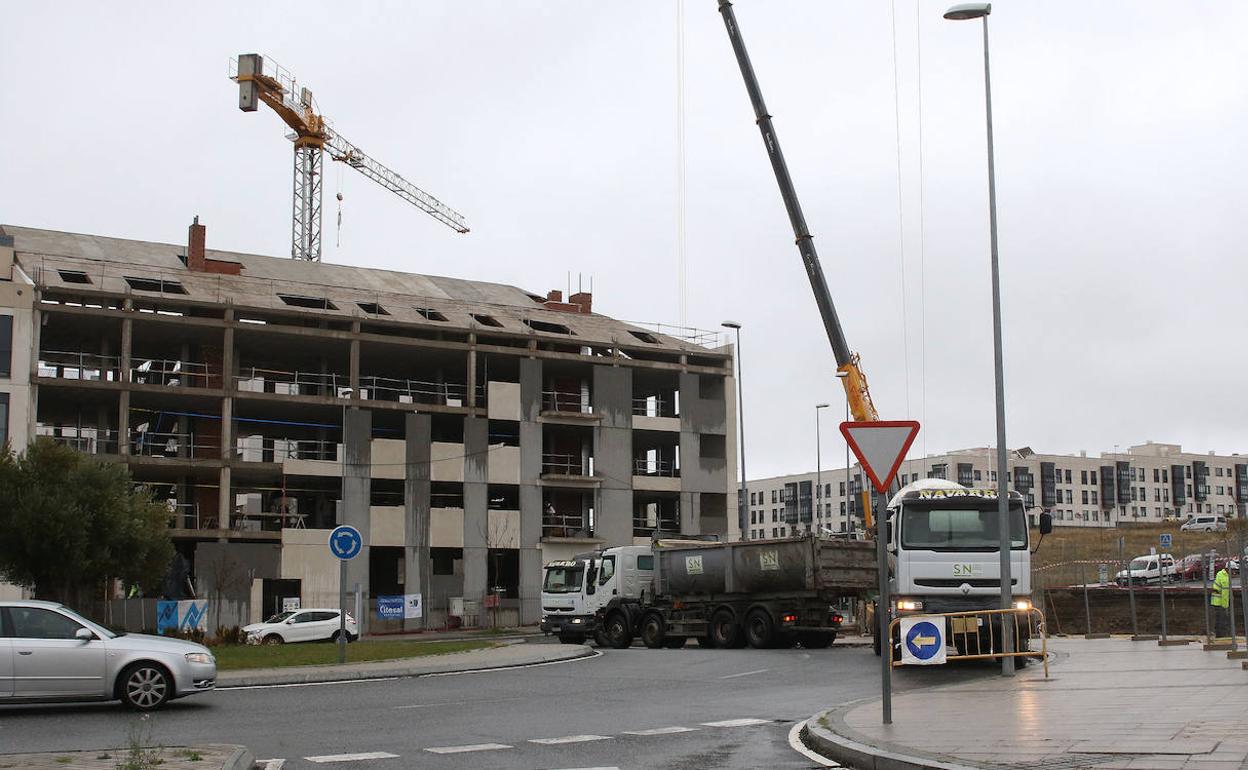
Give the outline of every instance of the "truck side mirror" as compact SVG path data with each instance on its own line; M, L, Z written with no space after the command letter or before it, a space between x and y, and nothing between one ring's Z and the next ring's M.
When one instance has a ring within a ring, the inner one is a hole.
M1051 533L1053 527L1051 514L1047 512L1042 512L1039 517L1039 533L1042 535L1046 535Z

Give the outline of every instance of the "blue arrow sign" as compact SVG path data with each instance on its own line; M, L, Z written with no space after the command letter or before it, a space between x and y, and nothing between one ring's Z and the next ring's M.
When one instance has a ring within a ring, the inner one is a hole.
M340 525L330 533L328 541L329 548L333 556L341 560L350 560L359 554L362 549L362 537L360 532L354 527L347 525Z
M905 642L910 653L919 660L928 660L935 656L943 647L942 631L933 623L927 621L923 621L914 624L906 636Z

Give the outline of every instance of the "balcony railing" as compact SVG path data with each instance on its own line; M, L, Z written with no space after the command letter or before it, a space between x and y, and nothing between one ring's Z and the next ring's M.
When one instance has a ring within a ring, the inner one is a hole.
M336 462L339 460L340 444L333 441L277 438L267 439L243 436L236 440L235 456L245 462L282 462L286 460L302 460Z
M242 367L234 378L237 390L245 392L274 393L288 395L321 395L332 396L341 394L348 390L350 385L349 375L326 372L308 372L276 370L257 367Z
M671 401L655 396L643 398L633 398L632 415L648 417L677 417L674 405Z
M645 476L675 478L680 477L680 469L671 461L656 459L634 459L634 476Z
M593 476L593 459L578 455L551 453L542 453L542 474L569 476Z
M234 530L240 532L256 532L260 531L279 532L284 529L306 529L307 514L285 511L236 511L231 518L231 525Z
M560 512L555 510L553 506L549 505L543 515L542 526L543 537L563 537L567 538L578 537L584 538L593 537L592 529L588 526L587 517L583 512Z
M74 380L113 382L121 381L121 357L80 351L42 351L39 355L37 370L38 376Z
M112 430L73 426L62 426L39 424L36 428L36 435L73 448L85 454L117 454L117 433Z
M359 378L363 397L374 400L391 401L410 404L415 403L434 404L450 406L466 406L467 385L459 383L438 383L407 379L368 376Z
M669 511L650 511L643 508L634 511L633 522L634 537L647 537L656 531L671 533L678 533L680 529L678 509Z
M169 510L170 528L196 530L201 529L201 524L198 505L194 503L179 503L172 499L166 503ZM215 516L212 523L215 529Z
M203 388L211 386L210 377L214 374L207 363L172 359L145 359L134 356L130 374L132 382L140 384L155 384L173 387L190 387Z
M193 433L159 432L130 430L129 435L130 446L132 454L142 456L192 459L219 458L220 448L218 444L208 442L208 440Z
M587 397L579 392L544 390L542 394L542 407L544 411L575 414L592 414L592 407Z

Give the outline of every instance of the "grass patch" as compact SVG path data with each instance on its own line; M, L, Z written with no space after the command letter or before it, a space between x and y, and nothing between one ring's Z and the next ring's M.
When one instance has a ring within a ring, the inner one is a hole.
M330 642L279 645L251 645L218 647L213 650L219 671L311 665L323 665L337 663L337 644ZM347 662L352 663L406 659L496 647L496 643L480 641L444 641L434 642L384 641L362 641L349 644L347 648Z

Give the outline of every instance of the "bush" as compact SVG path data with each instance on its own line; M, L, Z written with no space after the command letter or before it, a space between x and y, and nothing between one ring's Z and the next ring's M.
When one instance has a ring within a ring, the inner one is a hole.
M220 626L216 629L215 636L209 642L209 646L232 645L241 645L247 643L246 633L242 631L240 626L235 625L230 627Z

